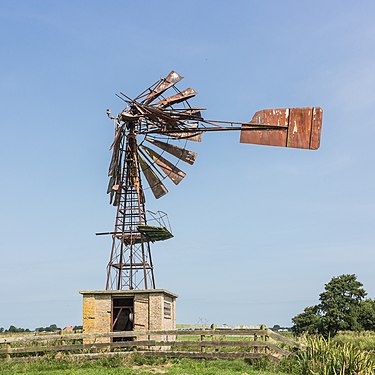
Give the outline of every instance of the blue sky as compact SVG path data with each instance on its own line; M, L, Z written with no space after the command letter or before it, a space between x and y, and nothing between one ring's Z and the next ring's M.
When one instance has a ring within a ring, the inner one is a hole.
M0 187L0 326L7 327L11 324L30 328L55 323L62 326L81 323L81 297L78 290L105 288L105 267L109 257L110 238L95 237L94 232L112 230L115 212L109 204L106 193L112 126L105 113L106 107L117 113L123 104L113 95L121 90L132 97L172 69L186 77L180 87L194 87L199 93L193 103L207 108L206 117L247 122L258 109L320 105L324 108L321 149L316 151L273 148L239 144L239 134L206 134L202 143L190 146L200 154L195 166L185 168L187 178L162 199L147 198L148 209L167 211L176 238L153 246L157 286L178 293L177 321L181 323L211 322L233 324L291 324L291 318L308 306L317 303L319 294L332 276L355 272L371 298L375 297L374 267L375 219L374 137L375 75L375 3L371 1L282 1L162 1L154 2L122 1L3 1L0 6L0 121L1 131L0 164L2 180Z

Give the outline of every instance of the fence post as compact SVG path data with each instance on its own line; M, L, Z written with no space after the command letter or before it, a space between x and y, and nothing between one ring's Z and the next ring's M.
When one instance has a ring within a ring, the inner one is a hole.
M205 335L200 335L200 340L202 344L202 341L204 341ZM201 348L201 352L205 352L205 346L201 344Z
M266 326L264 325L260 325L260 330L262 330L262 331L266 329ZM265 337L262 333L261 338L262 341L265 340Z
M262 333L261 337L261 341L266 341L266 335L263 335ZM260 325L260 328L262 331L266 330L266 326L264 325ZM264 350L262 347L261 351L264 351L266 354L266 347L264 347Z
M216 324L212 323L214 324L211 324L211 328L212 332L216 330ZM216 341L216 337L218 336L212 334L211 336L211 340ZM214 347L214 351L217 352L219 351L219 348L218 347Z
M6 362L7 361L10 361L11 360L11 356L8 352L5 357ZM9 344L6 345L7 350L11 348L11 345Z
M254 333L254 341L255 343L258 339L258 337L256 333ZM254 346L254 353L257 353L258 351L258 350L257 346Z

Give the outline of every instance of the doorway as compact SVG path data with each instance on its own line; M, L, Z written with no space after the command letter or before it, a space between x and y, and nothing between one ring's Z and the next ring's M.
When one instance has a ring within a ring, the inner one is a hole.
M112 297L112 332L127 331L132 331L134 326L134 299L127 297L128 298L120 297ZM126 341L131 338L113 338L113 341Z

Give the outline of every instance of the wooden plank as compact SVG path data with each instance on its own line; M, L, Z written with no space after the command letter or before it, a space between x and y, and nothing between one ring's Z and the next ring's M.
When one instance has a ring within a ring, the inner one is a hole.
M254 359L259 358L266 357L269 355L265 353L236 352L185 352L181 351L179 352L157 351L151 352L141 352L142 356L149 357L161 356L165 357L178 358L186 358L209 359L225 359L246 358L250 358Z
M278 359L278 358L266 353L248 353L244 352L240 353L236 352L212 352L208 353L204 352L172 352L174 353L163 351L138 351L137 354L141 356L154 357L160 357L158 356L174 358L175 357L179 358L224 359L228 359L245 358L256 359L264 357L268 357L274 359ZM125 357L134 355L134 352L129 351L127 352L108 352L90 353L70 354L63 358L69 359L96 359L112 357ZM26 362L39 360L44 357L32 357L28 358L22 357L13 357L10 361L17 362Z
M256 341L258 342L252 341L177 341L175 342L169 342L170 346L174 347L183 346L187 347L191 346L195 346L200 347L198 346L211 347L269 347L268 343L261 341ZM168 345L168 342L164 342L164 345ZM155 345L161 345L160 343Z
M193 335L194 336L203 335L224 336L252 336L255 334L261 335L265 335L267 334L267 330L247 329L236 329L234 330L197 330L175 331L177 336ZM159 333L154 333L157 334L161 334ZM168 333L171 334L173 333Z
M155 341L151 340L134 342L136 341L130 341L107 343L102 343L80 344L66 345L44 346L20 347L0 349L0 354L4 354L6 353L10 354L21 353L36 353L43 352L60 351L83 350L94 350L104 348L119 348L132 347L152 345L152 346L157 345Z
M86 334L66 334L62 335L52 334L50 335L35 335L19 336L1 337L0 340L0 344L20 342L42 341L46 341L67 340L76 340L86 338L86 336L88 338L92 335Z
M145 340L141 340L139 341L129 341L106 343L78 344L65 345L43 346L16 347L12 348L6 348L0 349L0 354L31 353L57 351L65 351L89 349L110 348L124 348L133 347L156 346L183 347L213 347L217 348L224 347L237 347L260 348L271 348L275 350L279 350L277 346L271 343L262 341L167 341Z
M129 341L106 343L100 343L80 344L64 345L44 346L40 346L20 347L0 349L0 354L4 354L7 353L11 354L20 353L36 353L41 352L60 351L83 350L87 350L91 349L94 350L104 348L121 348L143 346L154 346L159 345L170 346L170 342L166 341L145 340L143 341Z
M19 342L44 341L49 342L47 341L69 340L92 339L101 338L124 337L134 337L147 334L147 331L124 331L122 332L116 332L96 333L92 333L70 334L58 335L54 334L50 335L36 335L18 336L4 337L0 338L0 344L9 343Z
M96 333L84 334L86 333L76 334L70 334L58 335L54 334L50 335L34 335L20 336L0 337L0 344L19 342L43 341L72 340L103 338L122 337L129 337L146 336L173 335L180 336L191 335L195 336L202 335L210 335L219 336L223 335L234 336L251 336L255 334L262 335L267 335L267 330L253 329L243 329L225 330L219 329L221 330L170 330L148 331L126 331L118 332Z
M269 329L267 329L267 335L276 341L279 341L284 343L290 346L295 348L299 348L299 344L296 341L284 336L277 333Z
M61 351L76 350L80 350L85 349L85 346L81 344L76 344L78 345L66 345L44 346L40 346L20 347L8 348L4 349L0 349L0 354L5 354L5 353L9 354L22 353L38 353L42 352ZM90 348L94 345L90 345L86 348Z
M224 347L237 347L260 348L267 348L276 352L282 355L288 355L289 353L272 343L263 341L167 341L145 340L138 341L129 341L106 343L80 344L65 345L45 346L20 347L0 349L0 354L32 353L56 351L87 350L93 349L94 350L102 348L131 348L149 346L155 346L164 347L168 346L173 348L178 347L194 348L198 347L213 347L217 348Z

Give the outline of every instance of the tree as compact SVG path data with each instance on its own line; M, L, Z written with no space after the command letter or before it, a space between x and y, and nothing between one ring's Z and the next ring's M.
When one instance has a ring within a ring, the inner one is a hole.
M320 304L305 308L304 312L296 316L292 320L294 325L291 330L296 334L301 334L302 332L315 333L320 333L333 336L340 330L350 330L375 329L375 304L374 300L363 300L367 294L362 285L357 279L356 275L351 274L334 277L325 285L325 291L320 294Z
M319 306L309 306L311 307L306 307L302 313L296 316L292 319L293 323L292 331L294 334L299 335L305 332L312 334L321 331L321 317L320 315Z
M8 330L5 330L5 332L14 333L26 332L30 332L30 330L28 329L20 328L14 327L16 326L11 325Z
M81 326L75 326L74 325L73 330L75 333L81 331L82 332L83 330L83 326L79 325Z
M362 329L366 330L375 331L375 300L373 299L369 299L365 300L360 303L360 307L358 310L358 315L357 320Z
M57 327L57 325L56 324L52 324L48 327L39 327L34 330L37 332L56 332L61 330L61 328Z
M19 331L18 330L15 326L11 325L7 331L11 333L15 333Z
M340 330L359 330L360 328L357 320L360 303L366 296L366 291L362 288L363 284L359 282L354 274L342 275L337 277L333 277L329 283L325 284L325 291L320 294L320 303L319 307L322 313L322 331L326 334L335 335Z

